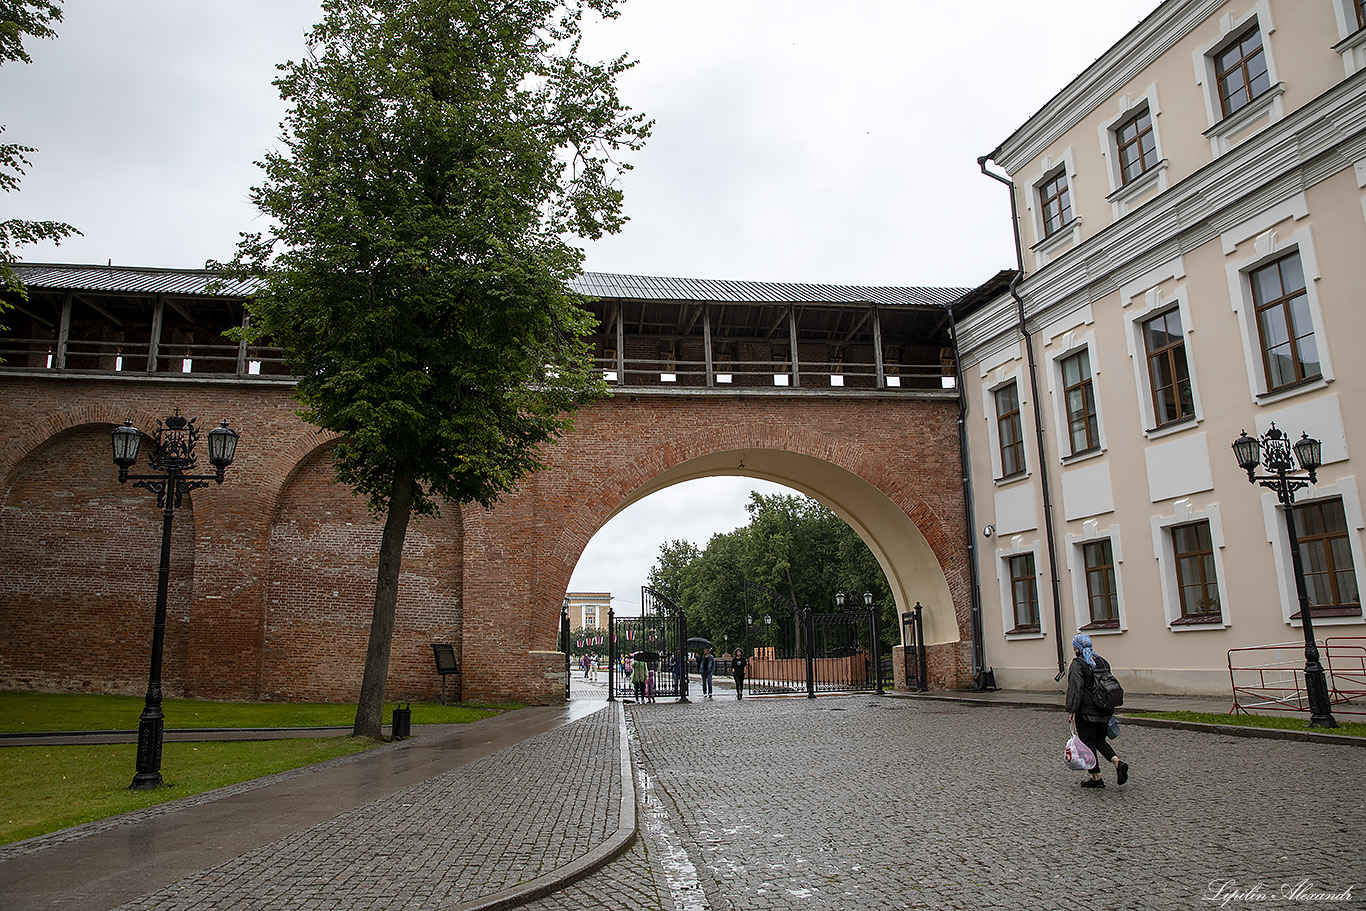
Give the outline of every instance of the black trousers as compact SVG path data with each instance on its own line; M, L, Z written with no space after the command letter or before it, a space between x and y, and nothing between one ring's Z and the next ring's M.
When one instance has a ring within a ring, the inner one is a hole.
M1108 720L1095 722L1087 720L1077 714L1075 721L1077 732L1083 743L1095 753L1097 760L1096 764L1090 769L1090 773L1097 773L1099 769L1099 759L1103 757L1112 763L1116 755L1107 738Z

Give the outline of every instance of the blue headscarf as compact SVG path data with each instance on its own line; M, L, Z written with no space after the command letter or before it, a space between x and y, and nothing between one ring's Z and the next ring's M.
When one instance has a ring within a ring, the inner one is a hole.
M1073 648L1079 651L1084 661L1091 667L1095 667L1095 657L1092 648L1092 641L1090 637L1083 633L1079 633L1074 636L1072 642Z

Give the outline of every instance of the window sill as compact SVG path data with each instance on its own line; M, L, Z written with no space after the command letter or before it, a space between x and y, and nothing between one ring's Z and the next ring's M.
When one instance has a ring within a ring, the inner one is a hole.
M1023 481L1028 480L1030 475L1027 470L1003 477L995 478L994 482L997 487L1008 486Z
M1269 116L1268 125L1282 119L1280 99L1286 89L1283 82L1267 88L1263 94L1252 100L1242 108L1211 125L1203 134L1215 145L1216 156L1224 154L1232 148L1232 138L1241 133L1263 116Z
M1006 632L1005 636L1009 638L1042 638L1041 626L1018 626L1013 629Z
M1081 220L1080 216L1074 218L1062 225L1054 232L1045 236L1030 247L1032 252L1046 256L1055 252L1067 243L1079 239Z
M1147 440L1154 440L1173 435L1194 427L1200 423L1199 415L1190 415L1190 416L1145 430L1144 435Z
M1340 55L1345 55L1361 47L1366 47L1366 28L1361 28L1351 33L1331 48Z
M1080 627L1080 631L1088 632L1099 631L1103 632L1106 631L1121 632L1120 624L1120 620L1107 620L1103 621L1094 621L1085 625Z
M1347 606L1311 608L1311 617L1316 620L1322 618L1359 617L1363 615L1360 605L1356 606ZM1297 621L1302 619L1302 612L1297 611L1290 616L1290 620Z
M1255 402L1259 405L1266 405L1275 403L1302 393L1323 388L1331 381L1327 378L1321 375L1277 387L1273 390L1269 390L1257 393Z
M1169 626L1176 627L1207 627L1218 626L1222 628L1224 624L1222 614L1213 613L1209 614L1186 615L1170 621Z
M1064 457L1060 460L1063 466L1068 466L1082 462L1090 459L1099 457L1105 454L1106 450L1102 445L1098 447L1069 455Z
M1115 188L1106 198L1114 206L1118 206L1123 214L1128 212L1136 198L1155 188L1162 189L1165 182L1164 176L1169 163L1167 159L1163 159L1141 174L1129 181Z

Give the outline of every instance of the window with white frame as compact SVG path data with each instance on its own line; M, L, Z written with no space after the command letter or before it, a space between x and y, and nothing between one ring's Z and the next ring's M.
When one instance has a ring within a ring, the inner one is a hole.
M1024 188L1022 203L1031 213L1034 240L1031 249L1035 257L1036 268L1042 268L1053 258L1081 241L1081 219L1074 206L1076 171L1073 148L1068 147L1059 157L1045 156L1039 160L1037 173Z
M1349 77L1361 69L1366 69L1366 0L1332 0L1339 41L1332 48L1343 57L1345 68L1345 75Z
M1047 238L1056 234L1072 221L1073 215L1068 178L1065 168L1059 167L1041 181L1036 187L1042 224L1043 237Z
M1024 454L1024 439L1017 381L1012 381L994 391L995 415L1000 461L1000 477L1004 479L1023 473L1026 468Z
M1114 554L1111 539L1107 537L1080 544L1083 560L1089 622L1085 625L1085 629L1106 628L1117 628L1119 624L1118 593Z
M1205 135L1210 139L1215 156L1227 151L1255 125L1278 121L1285 115L1281 97L1285 88L1278 81L1271 42L1275 28L1268 0L1258 0L1241 16L1226 15L1218 20L1219 35L1193 52L1197 80L1203 88L1209 125Z
M1038 594L1037 574L1033 551L1005 557L1006 575L1008 579L1009 604L1014 626L1008 630L1008 634L1037 633L1041 631Z
M1194 390L1187 359L1185 339L1180 310L1174 307L1162 313L1143 319L1140 324L1144 347L1145 365L1153 409L1155 428L1195 418Z
M1122 96L1117 109L1108 120L1098 126L1101 151L1106 160L1112 215L1117 219L1152 196L1167 189L1167 162L1163 159L1158 124L1159 111L1157 86L1153 83L1141 97Z
M1127 185L1157 166L1158 158L1153 116L1145 103L1141 108L1114 128L1118 171L1121 184Z
M1185 624L1200 623L1222 623L1222 613L1214 546L1209 520L1203 520L1169 528L1175 570L1180 617L1172 622Z
M1154 551L1158 560L1165 614L1168 628L1176 632L1226 628L1231 622L1226 609L1225 584L1222 562L1222 552L1225 545L1219 507L1215 504L1202 509L1192 507L1191 501L1183 499L1175 502L1173 515L1152 519Z
M1270 90L1271 86L1260 26L1255 22L1213 56L1217 90L1222 114L1226 117L1235 113Z
M1250 271L1248 275L1255 309L1262 357L1268 391L1273 391L1321 377L1321 367L1313 321L1309 312L1305 278L1300 256L1296 251Z
M1292 512L1300 552L1306 591L1312 616L1361 616L1361 606L1351 546L1351 530L1347 522L1342 498L1331 498L1294 505ZM1301 615L1297 610L1290 618L1299 619Z
M1100 445L1097 409L1088 348L1083 349L1058 360L1062 384L1063 398L1070 455L1076 455L1098 449Z
M1343 477L1328 482L1321 473L1318 484L1300 492L1288 515L1273 493L1267 492L1262 495L1263 516L1267 537L1271 541L1282 617L1287 624L1296 624L1300 617L1300 607L1286 522L1288 517L1294 520L1300 550L1306 592L1316 625L1361 625L1363 618L1357 581L1357 569L1366 559L1362 546L1365 524L1356 477Z
M1257 236L1253 255L1226 265L1233 307L1241 327L1251 389L1258 402L1266 404L1308 389L1317 389L1333 378L1324 322L1317 294L1318 267L1313 248L1311 228L1306 226L1285 237L1273 229Z
M1095 519L1082 522L1082 534L1067 536L1066 557L1074 607L1074 617L1078 630L1117 633L1124 628L1122 584L1120 570L1122 557L1118 527L1102 528Z

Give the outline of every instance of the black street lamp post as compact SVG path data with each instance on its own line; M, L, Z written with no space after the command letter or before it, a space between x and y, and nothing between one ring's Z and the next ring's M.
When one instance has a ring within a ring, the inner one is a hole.
M881 664L881 648L879 622L879 608L874 602L874 597L871 591L865 591L863 595L864 604L870 615L870 620L872 631L872 658L876 676L876 695L885 695Z
M1316 643L1298 539L1292 508L1296 491L1317 482L1316 473L1322 463L1321 442L1304 434L1292 445L1289 438L1273 424L1260 439L1248 436L1244 431L1232 445L1239 466L1247 472L1249 481L1274 491L1283 508L1287 529L1305 646L1305 677L1309 703L1311 727L1336 727L1337 723L1331 713L1328 685ZM1294 475L1296 460L1305 476ZM1269 474L1261 475L1256 473L1260 464Z
M113 462L119 467L120 484L132 480L135 486L155 493L163 518L156 609L153 631L151 663L145 705L139 721L136 774L129 788L137 790L152 790L163 784L160 771L163 725L161 675L169 580L171 533L175 509L183 505L183 496L193 490L208 486L208 482L223 483L225 469L234 459L238 436L225 422L208 433L209 462L216 469L213 475L189 474L197 468L195 450L200 434L194 419L185 419L177 410L173 415L157 422L157 429L152 433L153 448L148 460L151 470L158 474L130 475L128 470L135 464L143 435L129 420L112 431Z

